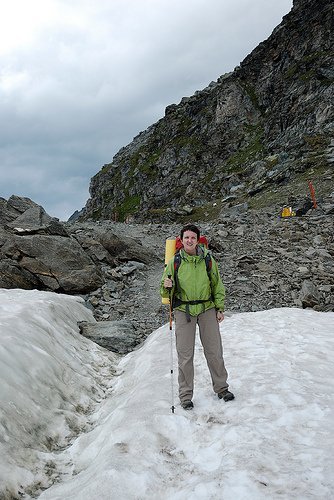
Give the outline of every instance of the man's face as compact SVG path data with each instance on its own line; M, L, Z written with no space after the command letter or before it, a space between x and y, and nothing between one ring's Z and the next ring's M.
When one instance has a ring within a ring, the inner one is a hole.
M184 248L187 253L192 255L196 254L196 248L198 241L197 234L194 232L188 230L184 232L183 236L182 241Z

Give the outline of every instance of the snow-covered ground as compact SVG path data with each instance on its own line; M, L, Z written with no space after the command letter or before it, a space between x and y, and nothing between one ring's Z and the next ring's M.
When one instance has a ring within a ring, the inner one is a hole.
M166 325L153 332L142 347L122 358L106 351L78 334L77 320L94 320L79 298L38 291L0 290L0 498L39 498L43 500L219 499L228 500L295 499L334 499L334 376L333 363L334 341L334 314L287 308L228 316L221 327L230 384L237 399L228 403L219 400L212 392L209 375L200 343L196 345L196 360L194 411L183 411L178 404L176 374L174 381L175 414L171 412L172 399L170 333ZM174 351L174 367L176 373L176 356Z

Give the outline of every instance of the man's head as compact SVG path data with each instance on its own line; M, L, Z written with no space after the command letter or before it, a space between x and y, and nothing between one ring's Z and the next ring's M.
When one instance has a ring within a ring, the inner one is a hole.
M185 226L181 229L180 236L180 237L182 241L185 232L187 231L191 231L197 235L197 237L198 241L200 237L200 231L198 227L193 224L189 224Z
M200 231L198 227L194 225L190 224L188 224L182 228L180 235L182 242L184 250L190 255L195 255L196 253L196 249L198 241L200 237Z

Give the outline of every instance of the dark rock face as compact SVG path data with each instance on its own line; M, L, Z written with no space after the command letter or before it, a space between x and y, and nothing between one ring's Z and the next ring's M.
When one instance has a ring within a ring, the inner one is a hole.
M195 95L181 100L180 104L166 107L166 116L137 136L132 143L120 150L110 164L106 164L92 180L90 188L91 197L81 218L123 220L133 215L138 221L157 220L178 220L180 213L189 213L194 220L201 220L201 209L207 208L214 199L221 207L227 198L231 204L249 203L250 208L268 206L268 202L287 203L287 196L304 194L305 178L314 179L325 195L329 195L331 189L325 179L333 175L333 83L334 79L333 34L333 4L331 0L307 0L295 2L292 10L266 41L262 43L231 73L223 76ZM191 199L191 206L184 207L184 198Z

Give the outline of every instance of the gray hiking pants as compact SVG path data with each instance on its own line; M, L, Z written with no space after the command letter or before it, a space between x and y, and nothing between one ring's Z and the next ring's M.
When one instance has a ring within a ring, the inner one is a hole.
M212 308L196 316L190 316L191 321L187 323L186 313L178 310L174 310L175 324L176 346L178 357L178 372L179 396L181 403L192 399L193 395L194 379L194 354L196 327L197 323L199 326L200 339L204 350L204 353L211 376L214 392L218 393L228 388L227 379L228 375L224 364L222 343L219 329L219 325L216 318L216 310Z

